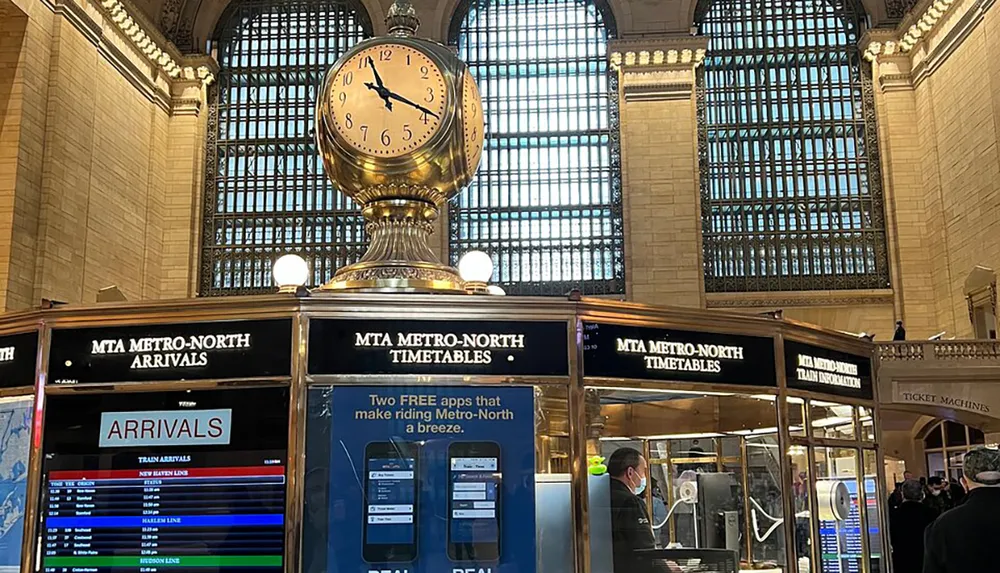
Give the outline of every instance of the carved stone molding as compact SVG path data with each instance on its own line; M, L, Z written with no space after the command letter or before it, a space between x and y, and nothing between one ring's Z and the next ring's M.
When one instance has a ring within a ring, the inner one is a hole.
M891 290L865 290L863 291L809 291L781 293L706 293L706 307L711 308L768 308L850 306L893 305L894 296Z
M622 69L627 72L638 69L673 70L689 70L700 66L705 56L708 44L708 37L683 35L663 35L659 36L613 40L609 43L609 59L612 67Z

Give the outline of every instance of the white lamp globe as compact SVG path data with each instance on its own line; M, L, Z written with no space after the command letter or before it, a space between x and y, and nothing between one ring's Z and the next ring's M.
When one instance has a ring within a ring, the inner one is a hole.
M492 295L501 296L505 296L506 294L505 290L499 286L495 285L488 285L487 290L488 294Z
M304 259L298 255L294 254L287 254L277 259L273 267L273 278L280 289L284 291L288 290L293 291L298 287L305 285L308 279L309 273L308 265Z
M491 258L485 253L481 251L469 251L461 257L458 266L459 273L463 281L484 283L488 282L492 276L493 270L493 264Z

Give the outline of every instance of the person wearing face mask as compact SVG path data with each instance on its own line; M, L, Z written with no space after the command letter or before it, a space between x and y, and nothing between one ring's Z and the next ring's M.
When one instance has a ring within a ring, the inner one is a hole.
M639 497L647 488L647 462L638 450L626 446L615 451L610 457L607 464L608 473L611 478L610 487L610 502L614 573L650 573L673 570L661 560L646 558L639 552L656 548L650 520L644 501Z
M969 492L964 503L941 516L927 528L925 533L923 573L984 573L997 571L997 533L1000 529L1000 450L980 446L964 455L962 483Z
M927 481L927 495L923 502L934 511L935 515L939 515L951 509L952 505L949 492L947 490L942 478L938 476L932 476Z

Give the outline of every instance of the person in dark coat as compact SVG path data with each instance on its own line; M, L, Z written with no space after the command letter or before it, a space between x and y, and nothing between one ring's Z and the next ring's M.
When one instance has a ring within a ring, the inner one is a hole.
M918 481L910 479L903 482L899 488L902 499L901 504L889 512L890 539L892 550L893 569L895 573L921 573L924 553L924 535L926 527L934 521L936 515L932 509L922 503L925 494L922 486Z
M940 516L925 532L925 552L923 573L986 573L1000 570L997 535L1000 530L1000 450L980 446L964 456L962 483L969 492L964 503Z
M929 507L934 511L935 516L939 515L947 511L953 507L950 493L943 479L939 476L933 476L927 479L926 493L927 493L923 503Z
M897 320L895 329L893 337L893 341L906 341L906 333L905 329L901 320Z
M645 503L640 496L647 488L648 465L641 453L633 448L624 447L613 452L608 461L607 467L610 478L610 500L614 573L663 573L675 571L676 565L644 554L642 552L656 549L652 527Z

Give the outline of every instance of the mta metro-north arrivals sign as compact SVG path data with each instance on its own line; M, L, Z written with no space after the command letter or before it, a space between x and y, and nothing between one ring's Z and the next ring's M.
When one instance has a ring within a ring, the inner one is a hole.
M368 374L513 375L564 376L568 374L568 328L565 322L385 320L310 319L308 373L314 375L359 375Z
M70 385L89 383L206 379L223 379L286 376L290 374L292 324L290 319L235 321L53 330L49 362L49 384Z
M773 338L678 330L605 323L585 322L583 326L584 376L610 378L663 380L761 386L776 386L774 344Z
M869 356L851 354L798 342L786 340L784 344L787 386L792 388L863 399L873 399L873 393L871 360Z
M30 387L34 385L37 355L38 331L24 333L4 336L0 336L0 388Z

